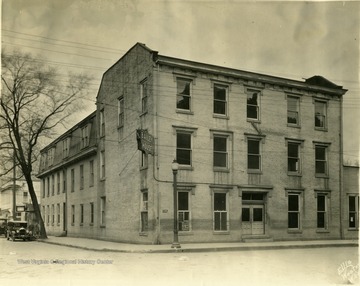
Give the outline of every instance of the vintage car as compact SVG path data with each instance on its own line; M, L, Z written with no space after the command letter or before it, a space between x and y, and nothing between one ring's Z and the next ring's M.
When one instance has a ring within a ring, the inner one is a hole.
M7 232L7 219L5 218L0 218L0 235L4 235L6 238Z
M7 240L11 240L14 241L17 239L21 239L25 241L27 240L31 240L32 239L32 235L31 234L28 230L27 227L28 223L25 221L8 221L7 226Z

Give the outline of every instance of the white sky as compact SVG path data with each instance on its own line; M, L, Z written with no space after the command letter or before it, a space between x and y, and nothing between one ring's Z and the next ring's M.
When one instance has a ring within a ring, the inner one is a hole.
M349 90L344 99L345 160L353 162L358 161L359 153L360 116L359 61L360 2L347 1L341 2L283 2L206 1L100 0L2 0L2 47L8 50L19 48L24 51L39 54L49 63L57 66L62 71L84 72L93 74L94 80L88 90L88 103L82 117L95 110L94 102L103 72L109 67L137 42L141 42L161 54L175 57L300 80L316 75L320 75ZM74 124L82 118L76 118Z

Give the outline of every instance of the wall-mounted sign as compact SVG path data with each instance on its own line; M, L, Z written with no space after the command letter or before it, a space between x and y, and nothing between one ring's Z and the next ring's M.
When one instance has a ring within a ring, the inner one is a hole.
M148 154L150 154L154 155L154 137L147 132L149 131L142 129L137 129L136 136L138 145L138 149Z

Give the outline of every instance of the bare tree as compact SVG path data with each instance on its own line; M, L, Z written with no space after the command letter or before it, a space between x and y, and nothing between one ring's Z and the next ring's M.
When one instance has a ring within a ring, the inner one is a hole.
M68 79L64 81L54 68L46 66L43 60L34 57L17 51L11 54L2 51L2 95L0 101L1 106L0 121L0 149L2 153L3 171L0 175L6 175L12 171L15 162L27 183L36 218L40 225L40 238L47 238L46 232L32 180L34 164L39 156L39 143L42 138L51 136L54 127L64 123L66 118L78 107L77 103L82 96L84 89L91 79L85 75L70 75Z

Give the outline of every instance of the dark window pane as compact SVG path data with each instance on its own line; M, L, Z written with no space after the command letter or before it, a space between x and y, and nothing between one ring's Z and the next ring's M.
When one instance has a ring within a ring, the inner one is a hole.
M349 196L349 211L356 211L356 197L354 196Z
M224 114L225 116L226 112L226 102L222 101L214 101L214 113L217 114Z
M248 208L242 208L242 221L245 222L249 222L250 220L250 209Z
M288 157L290 157L297 158L298 156L299 145L298 144L288 143Z
M214 137L214 151L225 151L226 153L227 147L227 143L226 145L227 138L223 137Z
M260 141L256 140L252 140L248 139L248 153L251 154L259 154L260 152Z
M226 168L227 166L227 154L225 153L214 153L214 166L217 167L222 167Z
M299 209L299 204L298 195L288 195L288 210L291 211L298 211Z
M227 214L226 212L222 212L221 215L221 230L225 231L226 229L227 231Z
M326 158L326 148L322 147L316 147L315 152L316 160L325 160Z
M214 99L221 100L225 101L226 99L226 89L225 87L215 86L214 87Z
M190 81L189 81L178 79L177 82L177 93L179 94L186 95L190 95Z
M253 211L253 221L255 222L259 222L263 221L263 209L261 208L254 208Z
M185 150L177 149L176 159L179 164L186 165L191 165L191 151L189 150Z
M288 111L287 116L287 122L291 124L297 124L298 122L298 112Z
M214 216L215 221L214 230L221 230L221 213L215 213Z
M248 94L247 99L247 117L250 118L257 119L258 117L258 104L257 100L258 94L257 92L252 92L254 93Z
M248 105L247 108L247 118L257 119L258 118L257 111L257 106Z
M325 213L323 212L318 212L317 215L317 228L325 228Z
M355 228L356 226L356 213L349 213L349 227L351 228Z
M184 109L189 110L190 108L190 97L186 96L177 95L177 108L180 109Z
M320 211L325 211L325 196L322 195L318 195L317 200L317 210Z
M325 174L326 172L326 162L321 161L317 161L316 164L316 173L319 174Z
M141 212L141 231L147 231L148 229L148 213L146 212Z
M177 148L185 148L190 149L191 147L191 134L183 133L177 133Z
M288 228L299 228L298 215L298 213L288 213Z
M248 155L248 169L260 170L260 157L257 155Z
M298 170L298 159L294 159L290 158L288 160L288 171L293 172L297 172Z
M189 210L189 209L188 192L178 192L178 210Z
M226 209L226 194L218 193L214 193L214 210L217 211L225 211Z

